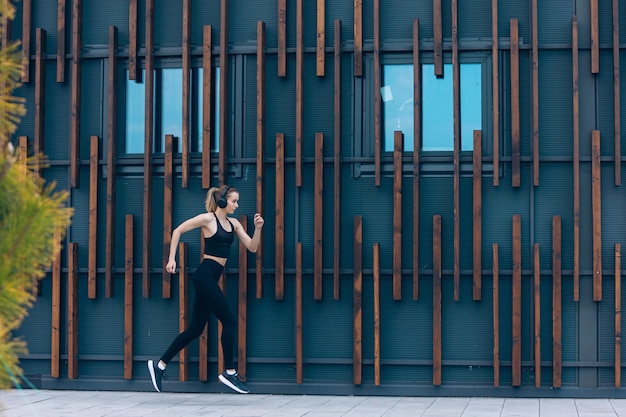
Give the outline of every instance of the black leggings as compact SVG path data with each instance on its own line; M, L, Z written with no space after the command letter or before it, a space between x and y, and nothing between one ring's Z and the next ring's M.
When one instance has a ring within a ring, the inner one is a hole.
M221 275L224 267L213 260L204 259L191 278L195 293L195 297L192 309L191 321L187 329L177 336L160 359L167 365L175 355L192 341L201 335L212 312L222 324L221 342L226 369L234 369L233 353L234 349L234 339L237 326L237 322L228 305L224 294L218 284Z

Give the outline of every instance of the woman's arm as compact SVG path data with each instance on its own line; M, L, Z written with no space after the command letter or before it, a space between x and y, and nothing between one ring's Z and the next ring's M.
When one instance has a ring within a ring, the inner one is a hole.
M176 269L176 263L175 258L181 235L191 230L207 225L212 220L214 221L215 217L211 216L207 213L203 213L187 220L182 223L177 227L176 227L172 233L170 244L169 257L168 262L166 266L166 270L171 273L174 273Z
M255 229L252 238L244 231L242 226L238 220L234 218L230 219L233 224L235 228L235 232L239 239L250 252L255 253L257 250L260 243L261 235L261 231L264 224L264 220L259 213L255 213L254 217L254 221Z

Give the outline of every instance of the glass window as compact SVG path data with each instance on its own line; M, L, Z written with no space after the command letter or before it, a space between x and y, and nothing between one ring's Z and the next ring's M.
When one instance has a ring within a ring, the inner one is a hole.
M126 83L126 94L125 141L125 153L144 153L145 112L145 85L143 81L145 78L145 72L144 70L140 83L129 79L128 70L125 75Z

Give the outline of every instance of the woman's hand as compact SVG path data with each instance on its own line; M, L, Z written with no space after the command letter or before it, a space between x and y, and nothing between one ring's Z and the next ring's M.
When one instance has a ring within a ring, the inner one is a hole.
M262 216L258 213L255 213L254 217L254 221L255 229L261 230L264 224L264 220Z
M169 260L166 266L166 271L172 274L175 273L176 269L176 261L174 260Z

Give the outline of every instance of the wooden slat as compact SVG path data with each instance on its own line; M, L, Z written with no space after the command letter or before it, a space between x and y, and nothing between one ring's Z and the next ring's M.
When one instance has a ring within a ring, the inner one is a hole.
M165 134L164 169L163 208L163 240L162 263L162 297L168 299L171 297L171 276L165 267L168 263L172 230L173 217L172 213L173 203L173 143L174 139L172 134Z
M316 41L317 39L316 48L316 75L319 77L323 77L325 74L325 5L325 0L317 0L317 32Z
M295 327L295 342L296 364L296 384L303 384L303 287L303 262L302 243L298 242L296 246L295 298L296 308L295 314L296 318Z
M393 300L402 300L402 205L402 156L404 136L401 131L394 131L394 152L393 156L394 164L393 203L393 272L392 270Z
M499 22L498 17L498 0L492 0L492 88L492 112L493 122L492 136L493 158L493 187L499 186L499 164L500 162L499 123L499 43L498 26Z
M65 46L66 38L65 34L66 22L66 0L58 0L57 7L57 56L56 60L57 68L56 81L60 83L64 83L65 67Z
M360 385L362 381L362 288L363 276L362 251L363 241L362 220L362 216L358 215L354 217L354 249L353 290L353 384Z
M230 112L228 108L228 98L229 94L225 94L228 90L229 65L228 52L228 38L229 20L228 16L229 4L229 0L221 0L220 27L220 54L219 58L220 72L220 91L225 93L220 95L219 100L219 148L218 171L219 185L224 185L227 172L227 159L228 151L227 146L229 119Z
M45 107L46 75L45 66L46 44L47 32L39 27L36 31L36 45L35 68L35 103L34 126L34 134L33 153L35 157L34 170L35 176L40 174L40 155L43 151L45 130L44 131L45 117Z
M599 73L600 57L600 50L599 27L599 13L598 0L590 0L590 13L591 35L591 72L595 74Z
M360 78L363 74L363 0L354 0L354 38L354 76Z
M246 381L247 373L247 296L248 257L248 251L244 244L239 242L238 283L238 334L237 339L238 343L237 364L238 372L242 381ZM247 216L241 215L239 219L244 231L247 232Z
M454 254L453 274L454 282L454 300L459 301L460 281L460 163L461 141L461 124L460 101L460 69L459 56L458 33L458 7L457 0L452 0L452 78L453 100L453 129L454 133L453 162L453 203L454 205L453 210L454 236L453 240Z
M61 314L61 252L60 247L53 260L52 266L51 299L51 372L50 376L53 378L59 378L60 374L60 344ZM55 230L55 241L60 242L60 232L57 227Z
M444 77L443 54L443 33L442 10L442 0L433 0L433 45L434 75L439 78Z
M541 277L540 262L540 248L538 243L533 244L533 300L534 312L533 316L534 320L534 324L533 328L534 332L534 363L535 387L538 388L541 386L541 313L540 281Z
M21 44L22 50L22 77L21 79L23 83L30 83L30 49L32 22L32 0L22 0L23 7L22 10L22 40Z
M375 386L380 386L381 382L381 355L380 348L381 344L380 313L380 247L379 243L374 243L373 248L373 287L374 297L373 301L374 305L374 382Z
M557 388L562 386L562 288L561 253L562 255L561 244L561 220L560 216L553 216L552 245L553 284L552 314L553 334L553 387Z
M208 330L209 326L207 322L199 339L199 381L208 381L208 359L209 361L208 352ZM202 263L204 256L204 239L203 232L200 232L200 263Z
M287 21L287 0L278 0L278 7L277 42L278 77L286 77L287 60L286 56L287 52L287 31L286 27Z
M341 41L341 20L337 19L334 25L334 152L333 156L334 178L334 236L333 265L334 299L339 301L340 295L341 263L341 175L341 143L342 139L341 130L342 115L341 108L341 56L342 52Z
M573 246L573 295L574 301L579 301L580 254L580 166L579 162L580 158L580 124L579 101L578 50L578 24L576 15L572 15L572 67L573 83L572 87L573 95L573 192L574 198L573 207L574 233Z
M615 282L615 322L614 333L615 331L614 364L614 385L617 389L621 387L621 309L621 243L615 243L615 277L614 275Z
M178 247L179 255L179 332L182 332L187 329L189 322L189 290L187 270L188 270L188 244L185 242L180 242ZM188 380L189 374L189 348L187 346L179 352L179 381L184 382Z
M521 339L522 335L521 320L521 279L522 272L521 269L521 216L518 214L513 215L512 240L512 338L512 386L521 386Z
M70 126L70 187L75 188L79 186L80 158L80 123L81 119L80 115L81 111L81 65L80 58L82 42L82 0L73 0L72 5L72 49L71 72L71 103Z
M499 387L500 383L500 326L499 303L499 248L497 243L492 243L492 250L493 263L492 268L492 276L493 282L492 286L493 290L492 299L493 331L494 340L493 341L493 357L494 379L494 387Z
M213 74L212 55L212 27L206 24L203 28L203 53L202 57L203 77L203 89L202 98L203 102L202 121L203 130L202 133L202 188L209 189L211 185L211 147L213 138L212 123L213 102L212 98L213 92L213 85L212 78Z
M132 379L133 375L133 300L134 288L133 284L134 278L134 219L132 214L127 214L125 218L125 256L124 271L125 279L124 302L124 379Z
M90 153L89 210L88 243L88 298L95 299L97 295L97 251L98 207L98 174L99 152L99 136L91 136L90 141Z
M78 318L78 308L79 304L78 299L78 244L74 242L70 242L68 248L68 258L67 307L67 331L68 379L76 379L78 376L78 331L79 327Z
M296 142L295 145L295 173L296 177L295 182L296 187L303 187L302 169L303 161L304 121L304 35L303 0L296 0L296 92L295 115L295 122L296 126L295 137Z
M128 29L129 35L128 70L130 80L138 80L137 63L137 46L138 24L138 0L129 0L129 24Z
M475 129L473 139L474 139L473 158L473 255L473 300L477 301L482 299L482 205L482 131Z
M151 293L151 260L152 196L153 191L152 186L153 181L152 174L152 142L154 130L153 126L154 116L154 58L153 54L154 40L154 0L146 0L145 22L145 41L146 45L145 62L145 109L144 132L144 165L143 202L142 270L143 288L143 297L148 298Z
M188 188L189 184L189 156L191 141L190 112L191 76L191 24L192 18L191 6L192 0L183 0L182 45L182 138L179 139L182 141L182 168L182 188Z
M433 308L433 365L433 385L440 386L442 382L442 286L442 223L441 215L434 215L433 218Z
M593 130L592 135L592 213L593 235L593 301L602 301L602 245L601 196L601 159L600 130Z
M539 147L539 82L538 69L539 63L538 42L538 31L537 0L531 0L532 28L532 113L532 126L533 168L533 180L534 186L539 186L539 166L540 162Z
M275 299L282 299L284 295L284 273L285 251L285 224L284 220L285 216L285 138L283 132L276 134L276 160L275 167L276 171L275 178L276 183L275 192L275 255ZM257 277L257 298L262 298L262 284L261 277Z
M314 300L322 300L323 296L323 202L324 168L323 155L324 137L323 133L317 132L315 138L314 199Z
M614 111L614 182L615 186L621 186L621 124L620 83L620 49L619 42L620 38L619 29L619 9L618 0L612 0L612 33L613 43L612 47L613 53L613 89Z
M420 264L419 260L420 212L420 156L422 131L421 114L422 109L421 92L421 74L419 38L419 20L414 18L413 23L413 93L414 101L413 118L414 122L413 165L413 255L412 263L413 275L413 299L418 301L419 295L419 270Z
M118 29L114 26L109 26L109 51L108 74L108 95L107 144L107 159L106 163L107 171L106 187L105 252L105 298L113 297L114 289L114 284L113 269L115 265L115 219L116 169L117 111L117 58L116 53L118 41Z
M517 19L510 19L510 39L511 91L511 129L512 145L511 144L512 187L520 187L520 97L519 92L520 88L519 65L519 32Z
M224 364L224 355L222 347L221 338L223 330L223 326L219 320L217 323L217 332L218 336L217 341L217 347L218 357L217 361L218 375L225 371ZM219 281L219 285L222 291L226 294L226 276L225 269L221 276Z
M382 131L382 108L381 110L382 103L380 91L381 85L380 45L380 0L374 0L374 35L373 56L374 64L373 68L374 94L374 144L375 186L381 186L381 165Z
M1 22L2 26L2 30L1 37L2 35L1 43L2 49L6 49L12 41L12 21L6 12L2 17L2 21Z
M266 27L264 22L260 21L257 24L257 70L256 74L257 86L257 112L256 135L256 211L263 215L264 211L265 179L265 131L266 97L266 58L265 54L266 38ZM263 269L264 253L263 237L262 237L256 253L256 272L257 282L261 283L263 278Z
M19 155L18 159L19 163L23 165L24 169L26 169L28 156L28 138L29 137L21 135L23 136L19 136L18 142L19 150Z

